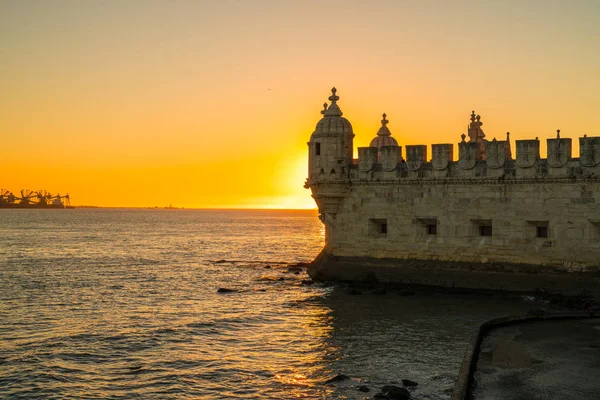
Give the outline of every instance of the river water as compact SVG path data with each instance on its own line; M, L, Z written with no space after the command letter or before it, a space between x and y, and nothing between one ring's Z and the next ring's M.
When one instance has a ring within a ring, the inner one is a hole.
M413 296L393 290L382 296L367 292L351 296L343 285L301 285L306 276L287 272L288 264L311 261L323 246L323 227L314 211L166 210L119 209L17 210L0 210L0 398L24 398L103 399L116 398L167 399L370 399L382 385L409 379L420 383L411 393L414 399L448 399L467 343L479 323L491 318L522 313L547 305L522 296L485 296L417 291ZM352 379L336 384L322 383L336 374L345 374ZM239 290L233 293L216 293L220 286ZM356 391L359 385L369 386L371 393Z

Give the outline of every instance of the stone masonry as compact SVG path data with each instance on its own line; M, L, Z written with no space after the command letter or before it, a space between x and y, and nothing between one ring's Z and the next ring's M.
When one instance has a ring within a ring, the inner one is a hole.
M353 132L351 125L342 115L334 89L331 112L325 111L309 143L309 176L305 186L311 190L326 228L326 243L322 253L312 264L309 273L316 279L349 280L374 280L382 282L522 291L540 290L568 293L597 290L600 286L600 137L581 137L579 158L573 158L571 139L560 138L560 131L547 142L547 158L540 158L540 140L516 140L516 156L513 160L509 141L485 140L479 116L472 115L468 142L466 134L458 144L458 160L454 160L454 144L432 144L429 159L427 146L406 146L404 158L401 146L359 147L357 161L351 158Z

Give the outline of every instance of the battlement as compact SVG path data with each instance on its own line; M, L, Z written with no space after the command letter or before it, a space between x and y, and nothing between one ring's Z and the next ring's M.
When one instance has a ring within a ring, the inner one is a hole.
M462 141L458 145L458 160L454 161L454 145L448 143L431 145L431 158L428 157L428 147L424 145L407 145L404 158L401 146L385 146L381 148L380 160L377 159L378 149L373 147L358 147L358 161L349 170L349 180L360 181L431 178L442 179L500 178L511 179L580 178L600 178L600 137L584 137L579 138L580 153L578 158L572 157L572 140L568 138L558 138L547 139L547 151L546 158L540 158L540 140L516 140L516 159L507 158L506 150L509 146L508 142L503 140L484 141L486 156L486 160L481 160L477 155L479 148L479 143Z

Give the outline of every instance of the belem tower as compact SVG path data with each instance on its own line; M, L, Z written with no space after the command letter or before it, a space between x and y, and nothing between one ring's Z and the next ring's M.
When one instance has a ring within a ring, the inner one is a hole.
M560 131L548 138L546 159L540 157L540 139L516 140L516 153L513 158L508 132L505 140L486 140L480 116L472 113L467 134L461 135L456 162L453 143L432 144L430 155L426 145L409 145L404 150L392 136L384 113L381 127L369 147L358 147L358 159L353 159L353 129L338 105L339 98L333 87L329 105L325 103L322 116L308 142L309 154L309 175L304 187L310 188L325 227L325 247L309 267L309 274L316 280L366 281L448 287L575 294L600 291L600 137L581 136L579 158L572 155L572 139L560 137Z

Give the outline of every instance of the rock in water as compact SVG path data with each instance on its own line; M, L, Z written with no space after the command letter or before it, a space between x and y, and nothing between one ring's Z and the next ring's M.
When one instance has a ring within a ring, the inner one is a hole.
M374 395L373 399L380 399L387 400L391 399L385 394L383 393L378 393Z
M314 281L312 280L302 280L301 283L303 285L310 285L314 284Z
M341 374L339 374L323 383L327 384L344 381L350 379L348 376Z
M386 395L390 400L406 400L410 399L410 392L405 388L392 385L386 385L381 389L382 393Z
M368 392L370 391L369 387L368 387L364 385L363 385L359 387L358 386L358 391L363 392Z
M288 272L297 272L299 273L303 271L304 270L300 267L296 266L291 266L288 268Z
M402 379L402 382L403 386L408 387L414 387L418 386L418 383L407 379Z
M238 290L226 288L219 288L217 291L217 293L228 293L235 292Z

